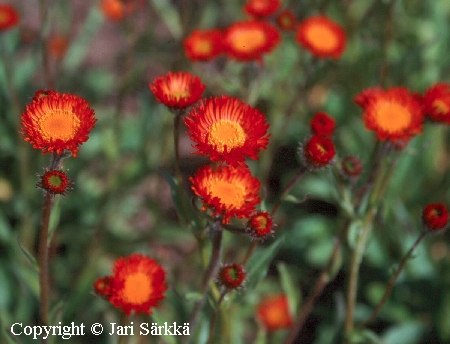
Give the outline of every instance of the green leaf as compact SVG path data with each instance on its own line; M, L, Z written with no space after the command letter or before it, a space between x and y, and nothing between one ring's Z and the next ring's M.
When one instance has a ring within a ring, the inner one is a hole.
M280 274L281 285L284 292L288 298L289 307L291 315L297 314L297 310L301 301L301 290L297 281L291 276L295 276L295 274L290 272L287 266L282 262L277 263L277 268Z
M357 330L352 333L350 337L350 343L353 344L383 344L387 343L392 344L389 342L385 342L380 339L377 335L377 334L367 329L363 329L361 330Z
M266 276L268 268L271 262L275 256L284 241L285 237L281 237L269 246L262 249L256 251L249 260L247 265L248 277L249 282L247 283L246 287L250 290L254 289L258 283L260 281Z
M384 343L395 344L413 344L420 343L421 336L424 330L424 325L417 321L411 321L392 327L386 331L382 338Z
M174 38L178 39L181 38L182 32L181 22L179 14L173 5L171 5L170 1L164 0L152 0L153 6L156 11L161 17L165 23L167 27L171 32Z
M36 271L37 272L39 272L39 265L35 256L30 252L23 246L22 245L19 238L17 239L18 245L19 247L22 252L27 260L30 264Z

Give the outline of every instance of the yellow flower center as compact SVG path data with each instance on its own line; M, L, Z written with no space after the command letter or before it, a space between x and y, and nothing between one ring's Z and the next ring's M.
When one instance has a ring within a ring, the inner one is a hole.
M411 121L411 114L409 110L405 107L395 102L384 101L378 103L375 110L375 118L377 123L379 127L388 132L392 133L400 131L407 127Z
M246 138L245 132L238 122L225 119L213 123L209 129L209 134L208 143L215 147L220 153L224 152L225 148L229 151L234 148L243 146L245 142Z
M198 53L203 54L209 54L212 50L212 43L208 40L199 40L197 44L194 46L194 50Z
M252 29L236 32L232 35L231 40L233 47L237 50L248 52L251 52L260 47L263 46L266 41L266 37L265 33L261 30L257 29Z
M246 194L244 186L240 184L234 182L219 180L214 180L211 184L209 190L213 196L220 198L221 202L227 206L239 207L244 204L245 200L245 196Z
M306 30L306 36L307 40L311 43L318 49L326 51L330 51L336 48L338 43L338 39L335 33L329 28L325 26L321 25L313 25Z
M449 111L450 110L448 106L444 101L440 99L437 99L432 102L432 105L435 111L439 114L447 114Z
M0 24L2 24L8 22L9 18L9 14L5 12L0 12Z
M141 304L149 300L149 298L152 292L151 281L150 277L146 274L138 272L127 276L125 282L123 291L123 295L125 299L129 302L133 304Z
M163 85L163 91L169 96L173 96L176 100L180 100L182 98L188 98L191 94L186 83L179 79L172 79L169 83L168 85Z
M63 181L62 181L61 177L60 177L56 175L52 175L48 180L49 184L53 186L58 187L62 185Z
M53 140L60 140L67 141L74 138L80 126L80 121L78 117L73 113L68 111L60 110L54 110L46 112L39 120L38 123L39 131L43 138L48 141Z

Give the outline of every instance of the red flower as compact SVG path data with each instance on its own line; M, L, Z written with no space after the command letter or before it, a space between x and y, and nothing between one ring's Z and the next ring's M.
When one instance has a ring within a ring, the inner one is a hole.
M41 177L39 174L40 180L35 187L41 188L53 195L53 196L58 194L65 195L71 188L72 183L64 171L60 170L50 170L44 169L44 173Z
M274 331L285 328L290 328L293 324L293 319L289 309L288 300L286 295L281 294L279 295L267 296L258 306L256 311L257 317L261 322L264 327L269 331Z
M240 61L246 61L259 60L262 58L262 54L271 52L276 47L280 41L280 34L275 26L265 21L253 20L244 21L236 22L227 28L224 34L225 51L229 57L234 58Z
M204 154L210 156L211 161L223 161L235 166L244 162L246 157L256 160L261 149L265 149L268 143L268 139L267 130L269 126L266 122L265 117L262 113L237 99L226 96L211 98L201 103L199 107L192 109L184 121L189 131L189 137L197 144L193 147L197 148L199 154Z
M246 274L245 270L242 266L235 263L233 264L225 265L219 270L218 277L218 282L226 288L231 289L236 289L242 286L245 280Z
M19 22L20 17L17 11L12 5L8 4L0 4L0 31L4 31L12 28L16 26Z
M326 137L330 136L333 134L335 126L335 120L327 114L324 112L317 112L313 117L310 123L313 133L319 135Z
M283 10L277 17L276 21L279 27L284 30L286 31L290 31L294 30L295 27L297 22L296 18L293 12L289 10Z
M422 124L424 116L421 104L416 97L403 87L392 87L385 91L379 88L371 88L363 91L355 97L356 103L364 108L363 120L367 129L374 130L379 140L385 141L389 140L393 141L400 140L408 141L411 137L422 132Z
M302 159L305 165L310 169L316 169L324 167L328 165L335 155L335 149L331 139L327 138L317 135L313 135L308 141L304 147L301 147L302 153Z
M335 59L339 59L345 50L346 44L346 34L342 27L337 23L329 19L328 17L319 15L308 18L299 24L296 33L296 39L298 43L311 52L315 57L324 58L330 57Z
M125 315L130 315L133 310L137 314L142 313L151 314L153 308L158 306L160 301L165 298L164 293L167 289L165 278L165 270L154 260L140 254L133 254L127 257L117 259L114 264L113 270L113 274L110 278L110 291L109 300L115 307L120 308Z
M94 117L94 111L89 107L89 103L79 96L71 94L62 94L52 91L38 91L30 104L26 106L26 111L21 115L22 128L22 132L25 141L30 142L34 148L42 150L43 154L49 152L54 152L61 155L65 150L70 151L75 158L78 152L78 146L88 140L88 135L94 126L96 120Z
M267 17L273 14L280 8L281 4L281 0L250 0L243 6L244 13L257 17Z
M149 84L149 88L154 95L158 102L172 108L185 108L192 105L200 99L206 86L202 83L200 78L189 73L185 72L179 72L175 73L169 72L168 74L155 78L153 83Z
M256 205L260 203L259 190L260 192L260 183L258 179L252 176L248 168L242 167L233 167L225 165L214 170L209 166L202 167L193 176L189 178L192 184L191 188L196 195L201 198L204 205L203 210L210 209L213 216L223 216L222 221L224 224L229 222L232 217L245 218L249 217L255 210Z
M445 83L438 83L427 89L423 100L425 114L432 120L436 122L440 122L450 124L450 85Z
M59 60L63 58L68 48L69 44L68 40L65 36L61 35L55 35L50 38L50 39L48 43L48 50L51 56L52 55L55 59Z
M449 214L447 208L444 204L440 203L429 203L424 209L422 213L422 220L427 230L434 232L444 230L447 226L449 218Z
M97 294L105 298L109 298L109 297L111 293L111 276L106 276L96 280L94 283L94 289Z
M223 51L223 37L222 32L216 29L210 30L194 30L183 42L185 53L188 58L193 61L207 61L215 58L220 55Z
M348 156L343 159L342 158L341 164L343 175L347 177L356 177L360 175L362 171L362 166L360 160L353 156Z
M269 235L273 234L273 221L268 212L258 212L251 216L247 224L247 229L250 235L257 239L264 239Z

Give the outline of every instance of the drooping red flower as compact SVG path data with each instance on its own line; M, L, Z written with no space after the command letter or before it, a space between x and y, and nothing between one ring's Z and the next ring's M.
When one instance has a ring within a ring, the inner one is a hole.
M287 296L283 294L275 295L268 296L258 305L256 313L257 317L265 328L269 331L276 331L280 329L286 328L290 328L293 324L293 318L290 312L288 302Z
M228 56L243 62L255 60L261 60L263 54L271 52L279 44L281 36L277 28L268 22L259 20L248 20L244 21L236 22L227 28L224 33L224 39L225 51Z
M284 30L286 31L290 31L294 30L297 23L297 20L295 14L291 11L286 9L286 10L281 11L277 17L276 21L279 27Z
M16 9L12 5L8 4L0 4L0 32L3 31L10 29L16 26L19 22L20 17L19 14Z
M72 183L64 171L58 169L56 170L52 170L44 169L44 174L39 176L40 180L35 187L41 188L54 196L57 195L65 195L71 188Z
M174 73L170 72L168 74L160 76L154 79L153 83L149 83L149 88L154 95L157 101L169 107L182 109L190 106L200 99L205 88L205 87L200 78L189 73L185 72L178 72Z
M71 94L62 94L52 91L38 91L30 104L26 106L26 111L22 114L21 119L22 126L21 131L25 141L30 142L35 149L40 149L44 153L53 152L60 154L67 150L76 158L79 145L88 140L88 136L96 121L94 111L89 107L89 103L79 96Z
M313 135L307 142L304 146L305 147L301 146L301 156L305 166L312 170L319 169L328 165L335 155L335 150L334 145L331 139L318 135Z
M193 61L208 61L213 59L217 57L223 53L223 36L221 31L217 29L213 29L211 30L196 30L192 31L188 37L184 39L183 44L186 56Z
M189 178L192 184L191 188L196 195L201 199L204 205L203 210L211 210L213 216L221 216L224 224L228 223L232 217L245 218L249 217L255 210L256 205L260 203L260 199L259 195L260 189L260 183L258 179L252 176L248 168L244 167L233 167L224 165L214 170L209 166L202 167L193 176Z
M244 282L246 277L246 273L242 265L234 263L232 264L227 264L220 268L218 275L218 282L223 286L228 289L236 289L242 286Z
M133 310L137 314L143 313L151 314L153 308L158 306L160 301L165 298L164 293L167 289L164 269L154 260L141 254L133 254L126 257L122 257L116 260L113 267L113 273L109 280L110 290L109 300L111 304L120 309L126 315L130 315Z
M317 112L313 117L310 123L313 133L319 135L326 137L330 136L333 134L335 126L335 120L327 114L324 112Z
M239 99L226 96L214 97L201 102L199 106L192 109L184 121L189 131L189 136L196 144L194 147L198 150L198 154L203 154L209 156L212 161L223 161L234 166L244 163L246 156L257 161L259 151L266 148L268 140L267 130L269 126L266 122L265 116L259 111L244 103Z
M423 98L424 109L425 113L432 121L445 123L450 125L450 85L446 83L438 83L427 89L424 97Z
M280 8L281 4L281 0L248 0L246 4L244 5L243 9L245 13L252 16L261 18L270 16L276 12Z
M250 235L254 238L263 240L273 233L273 220L268 212L257 212L250 217L247 226L247 230Z
M100 296L104 297L104 298L108 299L111 294L111 276L104 276L106 277L98 278L93 284L95 292Z
M406 89L402 87L392 87L385 91L378 88L372 88L363 91L355 97L356 103L364 108L363 120L367 129L375 131L378 139L383 141L390 140L390 141L403 140L407 141L412 137L422 132L422 126L424 115L422 106L418 99Z
M346 46L346 34L343 28L337 23L325 16L319 15L317 16L309 17L298 25L296 33L296 38L297 42L309 51L313 55L320 58L326 58L330 57L338 60L342 55Z
M422 220L424 225L427 230L433 232L437 232L446 229L448 223L449 217L449 213L446 206L442 203L429 203L424 209L422 213Z

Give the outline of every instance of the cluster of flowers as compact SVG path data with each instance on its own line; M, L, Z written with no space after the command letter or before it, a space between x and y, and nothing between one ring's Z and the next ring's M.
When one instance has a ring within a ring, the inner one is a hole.
M277 47L281 39L280 31L270 20L274 18L279 27L284 30L296 30L295 38L298 43L317 57L322 58L330 57L336 59L340 58L346 48L346 34L341 26L327 17L320 15L310 17L298 23L293 13L286 9L280 11L281 0L249 0L243 7L244 12L253 18L234 23L224 30L215 29L195 30L183 41L186 56L193 61L207 61L215 58L222 54L226 54L230 58L243 62L262 59L263 54L269 53Z

